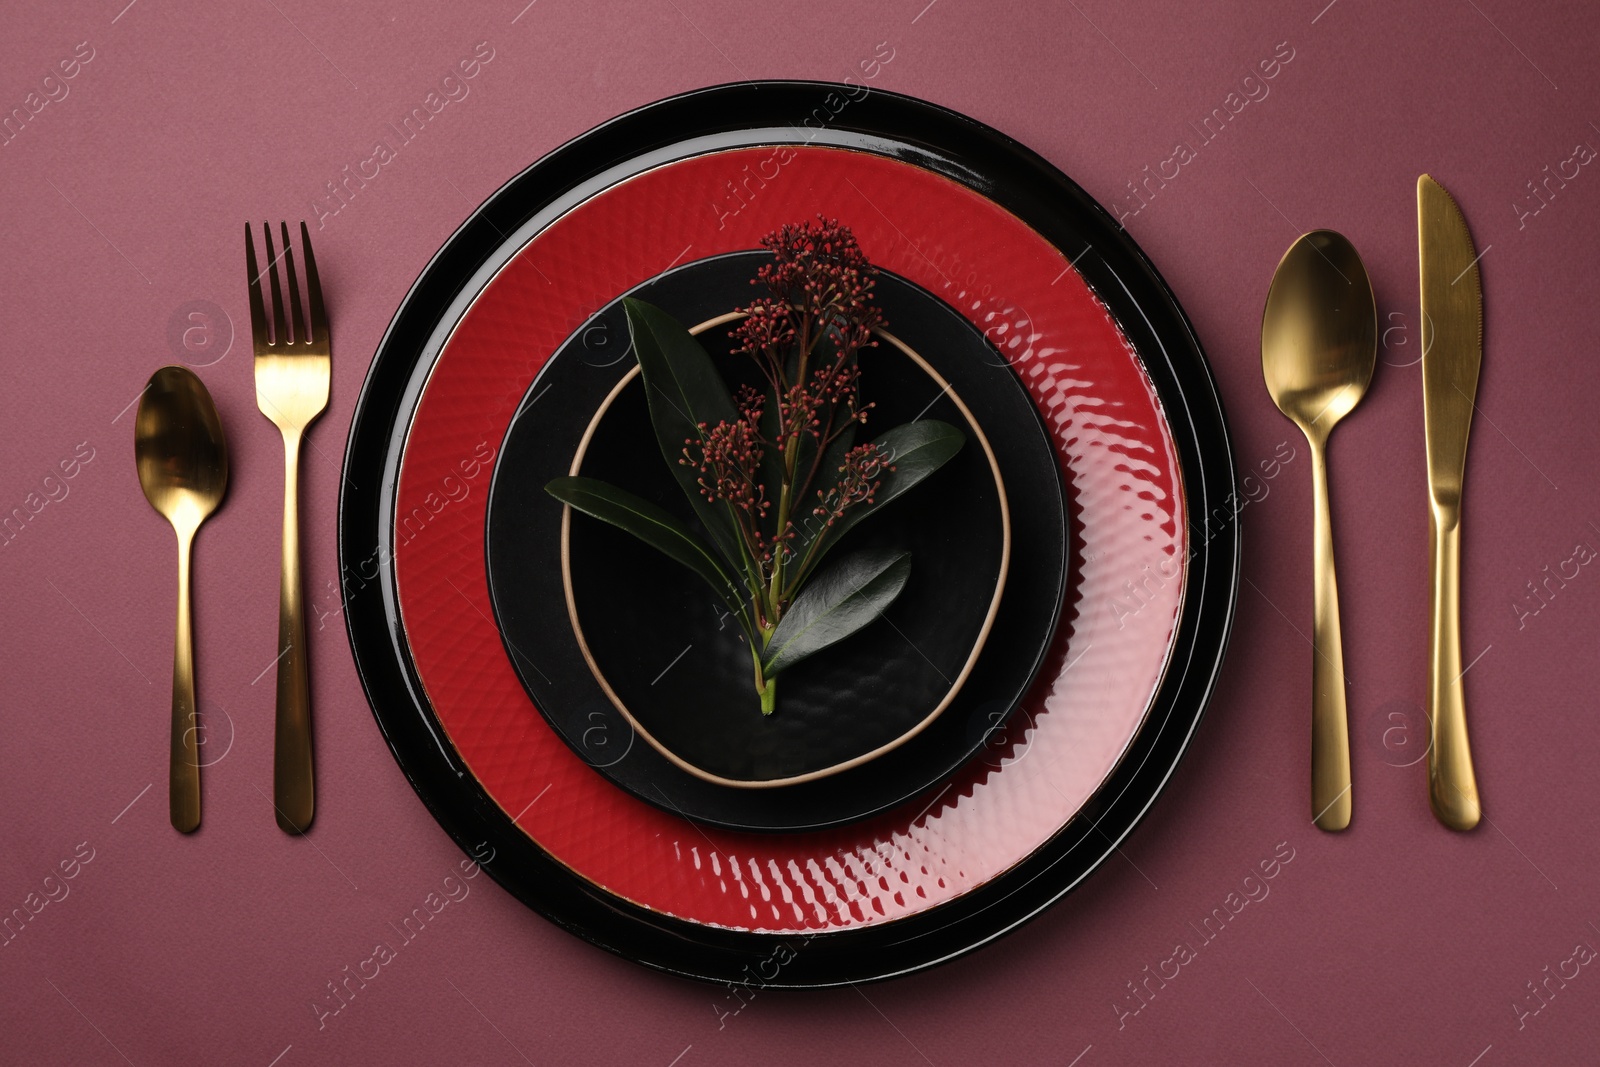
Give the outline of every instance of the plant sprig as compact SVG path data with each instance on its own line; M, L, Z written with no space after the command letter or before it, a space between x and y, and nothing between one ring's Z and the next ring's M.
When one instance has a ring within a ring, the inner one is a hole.
M930 419L907 423L861 445L854 442L873 406L859 404L859 352L876 344L873 333L884 321L872 298L875 271L848 228L820 217L815 224L786 225L761 241L774 255L754 279L769 291L746 307L732 334L736 353L754 360L763 385L742 387L734 397L700 342L666 312L640 300L623 300L659 447L711 544L669 513L620 488L586 477L557 478L546 490L567 505L626 530L701 576L734 612L749 643L763 715L775 710L777 674L874 621L902 591L910 575L910 552L861 550L818 572L822 560L849 529L934 473L963 447L965 437L957 427Z

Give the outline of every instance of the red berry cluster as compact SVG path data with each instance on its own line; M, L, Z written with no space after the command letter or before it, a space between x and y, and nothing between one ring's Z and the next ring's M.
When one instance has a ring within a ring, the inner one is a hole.
M845 455L843 464L838 468L839 480L833 488L825 492L819 492L820 503L812 513L827 526L832 526L851 505L862 503L872 504L876 491L881 487L881 475L896 470L888 461L891 457L876 443L867 443L850 449Z
M737 396L739 418L700 428L701 440L687 440L681 462L698 469L700 489L709 501L731 504L752 557L765 569L782 569L774 561L778 548L796 537L796 517L807 513L806 499L816 499L809 513L829 526L849 507L871 502L885 471L894 469L872 444L851 448L836 472L822 472L824 453L841 434L866 421L870 405L859 405L859 352L876 344L871 333L884 322L873 300L875 270L849 228L820 215L814 222L788 224L762 238L761 244L774 255L753 280L770 292L741 310L744 318L731 330L736 353L753 358L766 382L764 388L744 387ZM782 484L765 487L762 478L771 455L783 472ZM763 434L763 420L770 402L776 415Z
M752 284L764 284L771 293L743 309L747 316L732 332L741 345L735 350L767 361L780 352L786 353L798 337L811 351L825 338L836 351L853 353L871 344L871 329L882 324L881 313L871 301L876 269L867 259L850 228L819 215L815 223L788 224L762 238L761 244L773 253L773 261L762 266Z
M759 404L744 409L743 417L731 422L723 421L714 426L699 424L700 438L686 440L680 463L695 467L699 472L698 484L702 495L710 502L725 502L731 506L748 545L757 558L766 561L772 552L761 527L771 506L760 478L764 451L758 429L761 410Z

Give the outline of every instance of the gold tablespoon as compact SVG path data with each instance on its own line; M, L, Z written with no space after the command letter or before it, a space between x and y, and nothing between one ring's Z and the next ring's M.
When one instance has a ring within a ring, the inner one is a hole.
M200 824L200 796L190 598L190 555L194 533L220 502L226 490L228 462L226 441L213 400L199 378L185 367L167 366L154 373L140 399L135 425L135 448L138 473L144 493L151 505L171 523L178 537L178 593L171 722L170 815L172 825L182 833L193 832Z
M1266 387L1280 410L1305 433L1311 455L1314 492L1314 622L1312 766L1312 808L1315 824L1323 830L1340 831L1349 825L1352 811L1350 757L1342 647L1326 469L1326 443L1335 424L1358 404L1369 385L1376 361L1376 309L1370 282L1359 255L1347 239L1332 230L1316 230L1302 236L1287 250L1274 275L1263 315L1261 350Z

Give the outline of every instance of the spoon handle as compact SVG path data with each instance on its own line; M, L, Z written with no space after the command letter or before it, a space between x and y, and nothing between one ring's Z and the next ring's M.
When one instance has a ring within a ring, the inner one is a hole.
M1459 564L1460 554L1459 509L1435 506L1430 511L1432 591L1430 618L1430 665L1429 708L1431 740L1428 756L1430 802L1439 821L1454 830L1469 830L1478 824L1481 813L1466 725L1460 643Z
M172 826L183 834L193 832L200 824L201 808L192 634L191 628L190 563L193 530L186 535L180 530L178 540L178 594L172 696L170 768L169 777L169 813Z
M304 833L310 826L314 812L314 794L310 704L298 536L298 465L300 430L284 431L286 466L282 545L283 553L280 591L279 658L277 672L274 768L274 804L278 826L287 833Z
M1314 496L1314 594L1312 744L1312 807L1315 825L1326 831L1339 831L1349 826L1352 811L1350 754L1340 618L1335 569L1324 440L1310 440Z

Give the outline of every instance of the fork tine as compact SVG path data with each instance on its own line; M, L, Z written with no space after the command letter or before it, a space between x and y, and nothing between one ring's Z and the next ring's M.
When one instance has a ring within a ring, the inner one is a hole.
M302 313L290 233L286 221L280 223L282 238L285 250L284 254L292 330L292 343L301 345L308 344L310 339L306 331Z
M328 340L328 325L317 268L306 223L302 221L300 226L305 263L307 292L309 307L310 331L309 340L314 343L326 344Z
M272 300L273 344L276 348L287 343L283 304L278 271L276 265L277 256L275 252L269 223L263 222L266 250L269 262L267 268L270 278L270 287Z
M260 278L253 241L252 226L247 221L246 228L247 275L253 346L258 349L267 345L266 322L260 282Z

